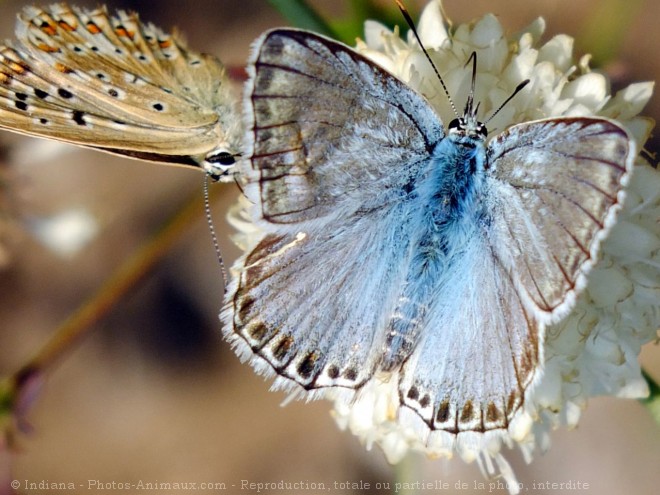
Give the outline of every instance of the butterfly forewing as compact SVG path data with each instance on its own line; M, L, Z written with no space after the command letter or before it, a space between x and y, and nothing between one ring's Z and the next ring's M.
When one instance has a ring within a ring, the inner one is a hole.
M175 36L166 34L154 26L141 24L135 14L120 13L111 18L104 9L87 11L62 5L54 5L48 9L26 8L18 19L16 33L19 43L0 49L0 126L10 130L46 137L144 159L185 164L201 163L208 154L219 148L238 152L238 122L224 69L217 60L188 50Z
M539 312L538 318L549 322L569 310L575 291L584 285L584 277L597 255L600 243L619 205L621 191L635 156L634 142L620 126L603 119L581 118L566 118L527 123L512 127L490 143L490 207L492 211L491 244L500 263L515 273L515 279L522 289L521 297Z
M294 30L276 30L267 33L256 43L250 65L251 77L246 97L247 114L253 121L249 131L251 166L244 174L250 183L246 191L260 205L263 218L272 223L295 223L313 220L318 227L331 220L365 213L400 200L419 173L430 151L443 134L441 126L425 101L399 81L346 46L313 34Z

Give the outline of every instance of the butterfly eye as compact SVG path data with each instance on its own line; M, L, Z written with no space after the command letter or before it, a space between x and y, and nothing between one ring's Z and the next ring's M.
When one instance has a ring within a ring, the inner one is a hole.
M234 165L236 162L236 157L241 155L239 154L232 154L226 151L216 151L218 152L213 152L205 157L202 167L205 171L210 179L215 182L231 180L233 175Z
M223 151L216 154L205 157L207 162L226 166L235 164L235 156L228 152Z
M455 118L450 122L448 126L448 130L457 130L461 128L461 119Z
M477 133L485 138L486 136L487 138L488 132L487 127L483 124L481 124L478 129L477 132Z

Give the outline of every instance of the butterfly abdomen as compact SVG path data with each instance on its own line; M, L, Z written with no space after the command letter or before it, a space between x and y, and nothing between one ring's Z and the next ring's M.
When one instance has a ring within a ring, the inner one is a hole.
M439 293L444 291L454 267L459 264L470 244L480 233L480 219L484 214L481 199L485 153L480 141L471 140L465 145L456 142L451 138L446 138L438 144L427 175L418 188L420 208L417 212L419 216L416 239L413 244L413 250L406 278L396 307L390 320L383 365L385 369L392 369L400 364L415 348L420 330L424 326L428 303Z

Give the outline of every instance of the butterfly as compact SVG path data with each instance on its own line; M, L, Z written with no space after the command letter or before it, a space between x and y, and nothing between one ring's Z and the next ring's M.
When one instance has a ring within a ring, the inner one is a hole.
M230 177L240 146L240 121L225 69L216 58L189 50L178 36L167 34L151 24L142 24L136 14L119 11L116 17L110 16L104 7L88 11L58 3L46 9L27 6L19 16L16 28L18 43L0 47L0 128L53 139L138 159L201 168L212 178Z
M453 434L507 429L542 372L544 328L569 313L599 252L600 244L615 218L636 152L633 138L615 122L599 118L559 118L527 122L511 126L490 139L469 99L464 115L445 126L426 99L403 82L344 44L302 30L274 29L257 39L248 66L249 77L244 98L246 127L245 160L239 167L256 222L265 232L253 248L238 261L221 316L225 334L241 358L249 361L259 372L276 377L274 386L315 398L330 388L357 394L368 381L385 376L397 376L400 410L422 420L429 430Z

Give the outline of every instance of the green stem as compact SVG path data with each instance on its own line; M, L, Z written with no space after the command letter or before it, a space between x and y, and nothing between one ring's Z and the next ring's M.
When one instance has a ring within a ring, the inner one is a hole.
M660 386L646 371L642 370L642 374L648 384L650 392L647 398L640 400L641 403L645 405L656 422L660 425Z
M304 0L268 0L285 18L289 22L296 27L313 31L333 38L337 38L335 32L325 20Z

